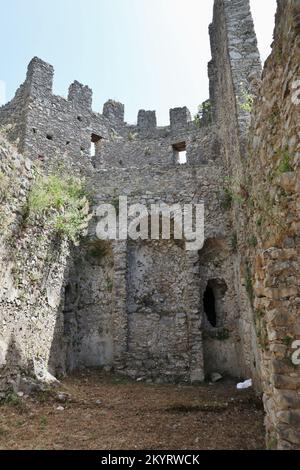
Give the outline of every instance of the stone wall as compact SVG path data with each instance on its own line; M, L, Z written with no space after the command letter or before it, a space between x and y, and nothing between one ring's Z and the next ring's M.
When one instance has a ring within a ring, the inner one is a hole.
M184 246L179 246L174 242L153 241L151 242L129 243L128 252L127 291L128 335L127 360L128 371L130 375L167 381L202 381L204 377L203 369L202 338L200 327L200 317L198 313L199 293L196 297L193 292L195 285L194 259L186 253Z
M260 69L252 20L249 11L249 2L218 0L215 2L214 21L210 29L213 57L209 67L211 97L221 150L229 175L227 186L228 205L231 213L236 251L232 258L239 306L242 313L239 320L245 368L253 379L257 390L263 390L266 414L267 448L290 449L299 448L299 368L292 361L293 341L299 339L299 272L299 189L297 182L299 143L299 40L299 0L278 1L273 51L265 65L261 83ZM254 104L251 128L249 127L253 100Z
M114 367L133 376L148 376L158 380L202 381L206 373L217 372L237 376L246 376L249 369L243 355L243 332L240 327L241 315L234 248L232 244L233 232L231 212L223 208L224 179L228 172L228 141L235 152L235 140L226 141L225 118L234 101L231 88L223 90L223 65L229 78L234 67L239 67L243 76L258 63L254 40L248 30L249 12L247 8L229 25L232 13L227 2L216 2L212 43L226 45L229 30L233 28L230 61L223 50L213 47L214 83L211 75L211 94L212 108L206 103L203 119L192 120L187 107L170 109L170 126L157 127L155 111L140 110L136 126L124 123L124 105L111 100L104 105L102 114L92 112L92 90L75 81L69 88L68 100L52 94L53 67L35 57L29 65L26 79L12 101L0 109L0 123L8 138L32 161L38 162L42 171L49 172L59 164L68 168L69 173L84 175L95 206L103 202L116 203L118 196L128 196L128 203L142 203L149 207L155 203L179 204L205 202L205 244L200 252L190 253L174 242L117 242L99 259L90 255L96 242L92 223L89 236L72 254L73 261L64 274L57 282L60 289L60 304L56 313L57 333L47 351L49 368L57 373L64 373L82 365ZM205 292L212 284L217 320L215 326L209 323L204 303ZM186 164L180 164L179 154L186 150ZM241 44L233 38L237 27ZM240 116L233 108L231 116ZM236 142L240 134L235 126ZM89 152L93 143L94 155Z
M272 53L265 64L260 91L255 104L250 135L250 149L245 169L248 179L248 192L247 217L248 235L252 237L252 246L244 247L251 269L251 277L253 281L253 312L261 357L261 372L266 413L267 442L269 447L284 449L295 449L300 447L300 368L292 362L293 341L300 339L299 261L300 245L299 197L300 149L299 143L300 127L300 2L296 0L279 0Z
M235 319L240 315L236 296L230 242L231 232L229 212L224 216L220 202L222 198L222 184L225 168L222 162L216 128L212 123L209 110L203 120L192 120L187 107L170 109L170 126L157 127L154 111L139 111L137 125L127 125L124 121L124 105L110 100L103 106L103 115L92 112L92 91L75 81L71 86L67 100L52 94L53 67L34 57L29 65L26 80L13 100L0 109L0 123L8 138L15 143L28 159L37 163L44 173L64 167L71 173L84 175L95 207L102 202L115 204L119 196L128 196L128 204L141 203L147 206L156 203L178 204L204 202L209 254L216 240L215 251L211 258L205 251L190 253L174 242L113 242L105 255L97 244L94 231L96 219L91 225L89 236L72 253L67 264L62 261L63 276L57 279L60 300L57 311L52 313L56 327L44 355L44 363L52 373L61 374L82 366L97 366L112 367L135 377L141 376L159 380L202 381L205 375L215 371L240 376L244 371L240 345L240 338ZM220 320L218 326L206 328L203 298L206 287L210 279L225 283L227 288L218 300ZM179 151L186 151L187 164L179 164ZM94 144L94 155L90 154L90 145ZM22 140L14 139L21 132ZM24 310L26 324L28 311ZM33 299L32 311L36 307Z
M253 323L251 303L247 291L245 277L245 260L238 246L247 231L247 226L244 215L244 209L239 202L243 198L244 188L244 162L246 155L246 146L250 117L250 110L247 104L247 97L258 91L256 87L259 82L261 67L252 17L248 0L215 0L213 22L210 28L210 33L212 53L212 60L209 65L210 91L214 122L218 131L217 139L220 143L221 154L226 170L227 180L222 184L226 187L227 207L232 221L231 238L234 248L231 258L233 265L235 290L237 294L240 312L240 316L236 321L240 335L243 352L244 375L252 377L258 390L261 388L260 377L259 357L255 332Z
M1 229L0 344L1 388L18 387L25 380L22 374L33 374L45 382L80 366L97 366L115 369L131 376L161 381L200 381L213 372L253 379L256 389L264 392L268 448L299 448L299 369L291 362L293 340L300 340L299 311L299 62L299 0L279 0L273 51L265 66L261 83L261 64L248 0L215 0L213 22L210 28L212 59L209 65L210 101L206 103L203 119L192 119L187 107L170 109L170 126L157 127L155 111L139 110L136 126L124 123L124 105L110 99L104 105L102 114L92 111L92 90L76 81L71 85L67 99L52 94L53 67L34 57L29 65L26 79L12 101L0 109L0 131L16 145L22 156L1 137L0 144ZM31 224L26 223L26 201L35 173L48 173L59 163L68 168L69 173L85 176L94 211L101 202L116 205L119 196L127 196L129 204L181 203L205 203L205 242L202 249L191 252L185 250L184 242L133 240L101 242L95 237L96 216L92 221L87 235L76 248L53 233L42 218ZM179 154L186 150L187 164L180 164Z
M111 244L95 240L85 240L80 246L75 248L72 255L73 262L65 289L64 322L64 335L66 343L66 357L63 366L64 372L73 370L81 366L92 367L112 366L114 357L114 335L112 318L114 313L114 257Z
M69 244L58 238L49 227L43 217L36 219L34 223L27 223L27 196L38 170L29 159L22 156L0 136L0 167L1 189L0 230L0 317L1 321L0 338L0 389L5 390L13 387L16 390L29 386L28 377L35 377L42 382L51 382L56 380L51 374L51 360L54 355L58 362L64 354L63 335L62 297L63 287L68 269Z
M117 167L122 168L151 166L155 165L166 166L179 164L177 147L186 151L187 164L196 166L200 164L204 164L219 157L219 150L214 127L210 126L198 128L195 123L186 123L183 127L175 130L169 127L156 129L151 135L145 136L132 127L123 135L115 136L112 141L104 140L99 144L95 158L93 160L96 168L112 168Z
M84 173L94 166L117 166L121 167L160 164L176 163L176 152L172 146L184 143L187 148L189 164L205 163L218 150L213 135L213 128L209 125L199 129L201 122L193 121L187 108L170 109L170 125L165 127L157 127L155 111L139 110L137 125L127 125L124 121L124 105L109 99L104 105L102 114L92 111L92 90L76 81L69 86L68 99L52 94L54 67L35 57L29 64L26 79L11 102L0 108L0 120L1 128L9 140L17 145L20 152L34 160L41 160L48 168L53 161L59 159L68 164L72 171Z

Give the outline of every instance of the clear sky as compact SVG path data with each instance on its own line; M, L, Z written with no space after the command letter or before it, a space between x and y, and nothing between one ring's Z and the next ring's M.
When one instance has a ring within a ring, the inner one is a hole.
M207 64L211 57L208 33L208 26L212 18L213 0L0 0L0 38L2 46L0 50L0 104L4 99L4 83L6 90L6 100L11 99L17 88L24 81L27 65L33 56L37 56L55 66L54 92L66 97L69 84L76 79L93 88L93 107L95 111L102 111L103 103L110 98L123 102L125 106L125 119L130 123L134 123L139 109L156 109L159 125L168 124L169 108L187 105L194 115L198 104L208 98ZM263 61L269 55L274 26L274 16L276 9L276 0L250 0Z

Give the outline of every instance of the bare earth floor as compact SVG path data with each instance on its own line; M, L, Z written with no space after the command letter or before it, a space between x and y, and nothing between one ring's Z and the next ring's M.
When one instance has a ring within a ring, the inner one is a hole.
M85 371L66 378L55 392L22 398L21 403L14 397L10 403L0 406L0 449L123 449L163 449L167 450L178 449L264 449L263 409L260 402L251 391L236 391L234 382L227 381L211 385L194 386L149 384L126 380L119 376L108 375L98 371Z

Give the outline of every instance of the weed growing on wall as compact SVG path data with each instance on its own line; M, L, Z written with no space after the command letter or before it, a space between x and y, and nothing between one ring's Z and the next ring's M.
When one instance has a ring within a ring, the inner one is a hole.
M197 127L202 127L204 120L206 124L210 124L212 121L212 105L210 100L207 100L198 106L198 111L196 115L194 117L194 121Z
M286 149L280 156L280 161L278 167L278 173L280 174L289 172L293 171L292 162L292 158L288 151Z
M74 242L76 242L82 232L87 226L89 218L89 204L83 182L80 178L52 174L52 175L37 178L30 192L28 200L28 217L29 219L35 216L42 215L47 217L47 221L56 232Z
M241 99L239 101L239 105L240 109L248 113L251 113L253 109L254 101L254 95L252 94L247 90L245 88L243 84L241 84L240 95Z

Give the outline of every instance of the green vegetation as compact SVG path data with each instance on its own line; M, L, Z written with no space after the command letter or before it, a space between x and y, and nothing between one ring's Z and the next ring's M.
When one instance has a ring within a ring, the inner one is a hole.
M53 174L48 176L40 177L36 180L29 194L27 211L28 213L28 219L40 215L46 216L49 224L59 234L75 242L76 242L83 230L87 225L89 218L89 206L86 192L83 183L79 178Z
M267 450L276 450L278 446L278 442L276 437L274 436L267 438L267 445L266 443Z
M278 173L280 173L280 174L289 172L293 171L292 162L291 164L292 158L288 151L286 149L281 155L280 162L278 166Z
M221 329L223 330L218 331L216 337L219 341L223 341L229 339L230 335L230 333L228 329L226 328Z
M234 202L240 205L244 204L249 197L249 196L245 188L239 181L234 179L230 177L226 177L224 180L223 190L220 203L222 208L225 210L229 210L233 205Z
M261 227L263 223L263 217L261 216L260 215L256 222L256 225L259 227Z
M29 272L28 275L29 278L32 283L37 283L40 279L40 273L33 272Z
M222 195L220 205L221 203L221 208L225 210L229 210L232 206L233 202L233 196L231 191L229 187L224 187L223 189L223 193Z
M257 237L255 235L251 235L248 239L248 244L250 247L255 248L257 246L258 242Z
M268 120L270 124L272 128L273 127L277 125L280 118L280 111L279 107L277 103L273 106L271 114Z
M212 121L212 107L211 102L212 101L208 100L199 105L198 107L198 111L196 115L194 116L194 120L195 124L199 127L201 127L203 120L204 119L206 123L211 123Z
M130 132L128 134L128 140L130 141L134 141L136 138L136 133Z
M16 393L12 392L11 391L2 401L1 399L1 404L3 405L15 407L20 406L22 405L22 401L21 399Z
M109 278L107 280L107 288L108 292L112 292L113 288L113 280Z
M241 110L242 110L246 112L251 113L253 109L254 99L254 95L250 93L245 89L243 85L241 87L241 97L242 99L239 104Z
M114 142L117 140L117 134L113 129L110 134L110 137L113 143Z
M293 341L293 337L292 337L288 335L284 337L283 340L283 344L288 347L290 347Z
M270 192L269 188L269 184L265 182L264 184L260 185L259 189L260 190L256 189L256 193L254 197L254 201L255 215L258 216L256 223L258 229L259 235L262 241L269 239L271 237L280 237L282 233L286 230L286 226L282 216L278 208L278 204L274 195ZM279 197L283 197L282 193Z
M41 416L40 421L40 425L43 430L47 425L48 423L48 418L45 416Z
M196 126L199 127L201 127L201 120L199 115L197 113L194 117L194 121Z
M89 246L88 253L91 257L99 259L103 258L109 254L111 250L111 245L109 241L103 240L98 239L91 242L89 242Z

